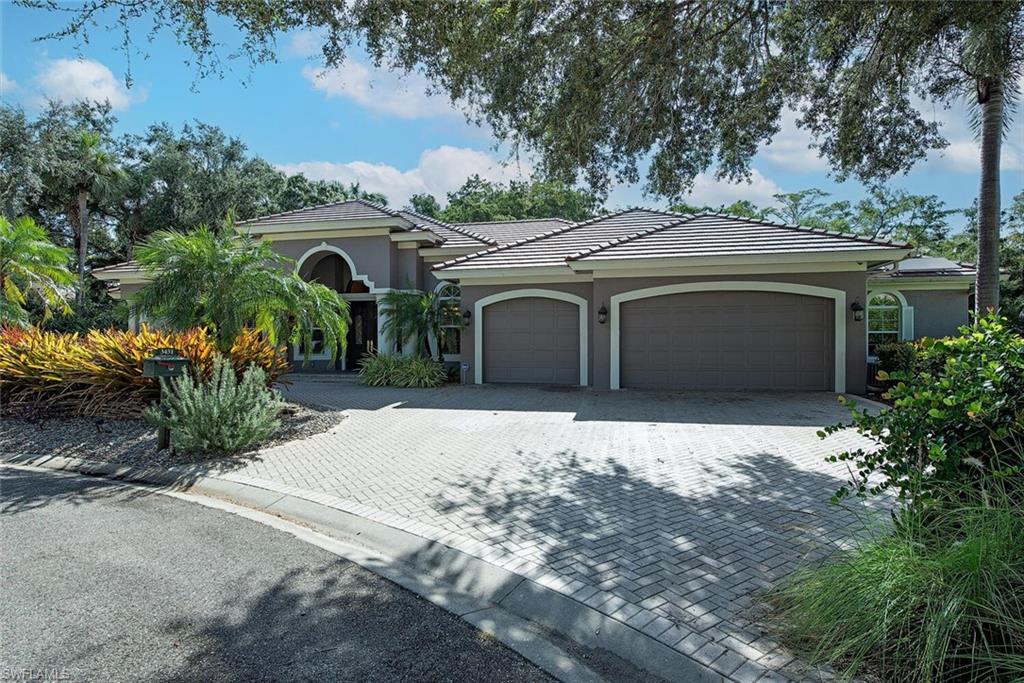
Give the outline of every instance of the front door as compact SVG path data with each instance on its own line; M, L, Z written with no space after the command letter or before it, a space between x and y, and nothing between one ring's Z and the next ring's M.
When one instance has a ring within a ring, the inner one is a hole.
M352 370L357 369L360 361L365 354L376 351L377 335L377 301L350 301L350 312L351 320L347 338L346 367Z

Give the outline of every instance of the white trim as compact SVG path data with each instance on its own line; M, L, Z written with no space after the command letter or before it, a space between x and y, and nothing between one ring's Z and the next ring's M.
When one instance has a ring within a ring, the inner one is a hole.
M868 268L864 262L845 261L779 264L766 263L762 264L661 267L655 268L647 267L607 270L602 269L593 271L593 279L607 279L641 277L699 277L725 275L753 275L787 273L863 272Z
M464 286L483 285L505 285L580 283L586 283L593 282L594 278L589 275L574 275L570 276L554 275L546 276L479 277L468 277L450 276L451 280L459 282ZM449 271L438 271L435 275L446 275Z
M486 306L508 300L523 298L543 298L559 300L575 304L579 309L579 386L588 386L589 344L589 305L587 300L582 297L561 291L542 289L519 289L497 293L477 300L474 304L474 383L483 384L483 313Z
M910 277L892 278L881 277L877 278L868 277L867 282L872 291L892 291L896 289L911 291L912 290L933 290L966 291L971 289L975 282L975 278L972 274L931 278L914 278ZM1006 279L1005 275L1000 277L1001 281Z
M295 272L299 272L305 261L315 254L324 251L331 252L340 256L345 260L349 267L352 280L359 280L368 286L370 294L386 293L390 288L377 288L367 275L362 275L358 274L353 260L345 251L338 247L321 241L321 244L310 248L299 259L295 267Z
M381 216L370 218L344 218L316 221L310 220L284 221L271 223L257 224L258 219L252 223L245 223L235 224L236 231L240 233L262 234L283 234L299 231L335 230L350 231L372 228L388 228L409 229L414 227L412 223L400 217Z
M713 282L682 283L639 289L613 295L610 300L611 331L610 388L614 390L620 389L620 304L630 301L674 294L715 291L754 291L788 293L832 299L834 303L834 392L841 393L846 392L846 292L842 290L794 283L745 281L721 281Z

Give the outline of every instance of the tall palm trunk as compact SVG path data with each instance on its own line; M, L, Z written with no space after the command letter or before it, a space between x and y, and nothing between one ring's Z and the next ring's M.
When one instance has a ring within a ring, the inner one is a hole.
M978 101L981 108L981 175L978 210L977 274L976 286L975 311L979 315L998 310L999 304L999 243L1000 221L1000 159L1003 130L1004 100L1002 79L997 77L978 82Z
M88 246L88 211L87 207L88 191L85 187L80 187L78 191L79 235L78 265L79 285L78 299L81 303L85 298L86 284L86 262Z

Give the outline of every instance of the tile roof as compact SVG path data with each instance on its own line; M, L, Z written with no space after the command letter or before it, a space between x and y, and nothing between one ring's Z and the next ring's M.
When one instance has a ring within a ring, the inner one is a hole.
M906 245L871 240L862 237L732 216L705 213L693 215L643 209L628 209L617 213L570 225L539 235L446 262L435 268L449 270L491 268L562 266L570 261L585 262L631 259L711 256L744 254L751 255L808 252L832 252L910 248Z
M561 218L533 218L505 221L496 221L461 223L455 224L455 226L467 229L491 239L496 244L505 244L527 238L561 227L572 224L572 222Z
M428 230L439 236L444 240L443 247L468 247L483 248L489 245L498 244L495 240L473 232L456 225L451 224L408 210L400 210L399 214L419 229Z
M279 213L238 222L237 226L258 227L274 225L325 221L391 218L403 219L399 212L366 200L357 199L336 202Z
M751 255L784 253L861 251L868 249L910 248L906 245L878 241L854 235L717 214L702 213L697 215L684 217L676 222L651 228L636 234L625 236L607 244L598 245L569 256L569 260L594 262L611 260L730 255L739 254Z

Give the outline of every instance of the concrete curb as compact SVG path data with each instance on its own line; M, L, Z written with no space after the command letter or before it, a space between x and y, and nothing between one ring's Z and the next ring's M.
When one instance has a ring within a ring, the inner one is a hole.
M337 539L351 542L395 559L413 571L397 578L381 571L377 564L363 566L405 587L489 633L561 681L600 680L598 675L581 664L566 665L573 661L552 643L538 644L536 637L524 638L532 621L588 647L609 651L641 669L671 681L683 683L726 681L721 674L663 643L568 596L528 578L441 543L301 496L203 474L202 470L183 467L153 468L123 466L74 458L4 454L3 463L98 476L206 496L295 523ZM445 591L443 599L437 598L437 582L442 582L455 591Z

